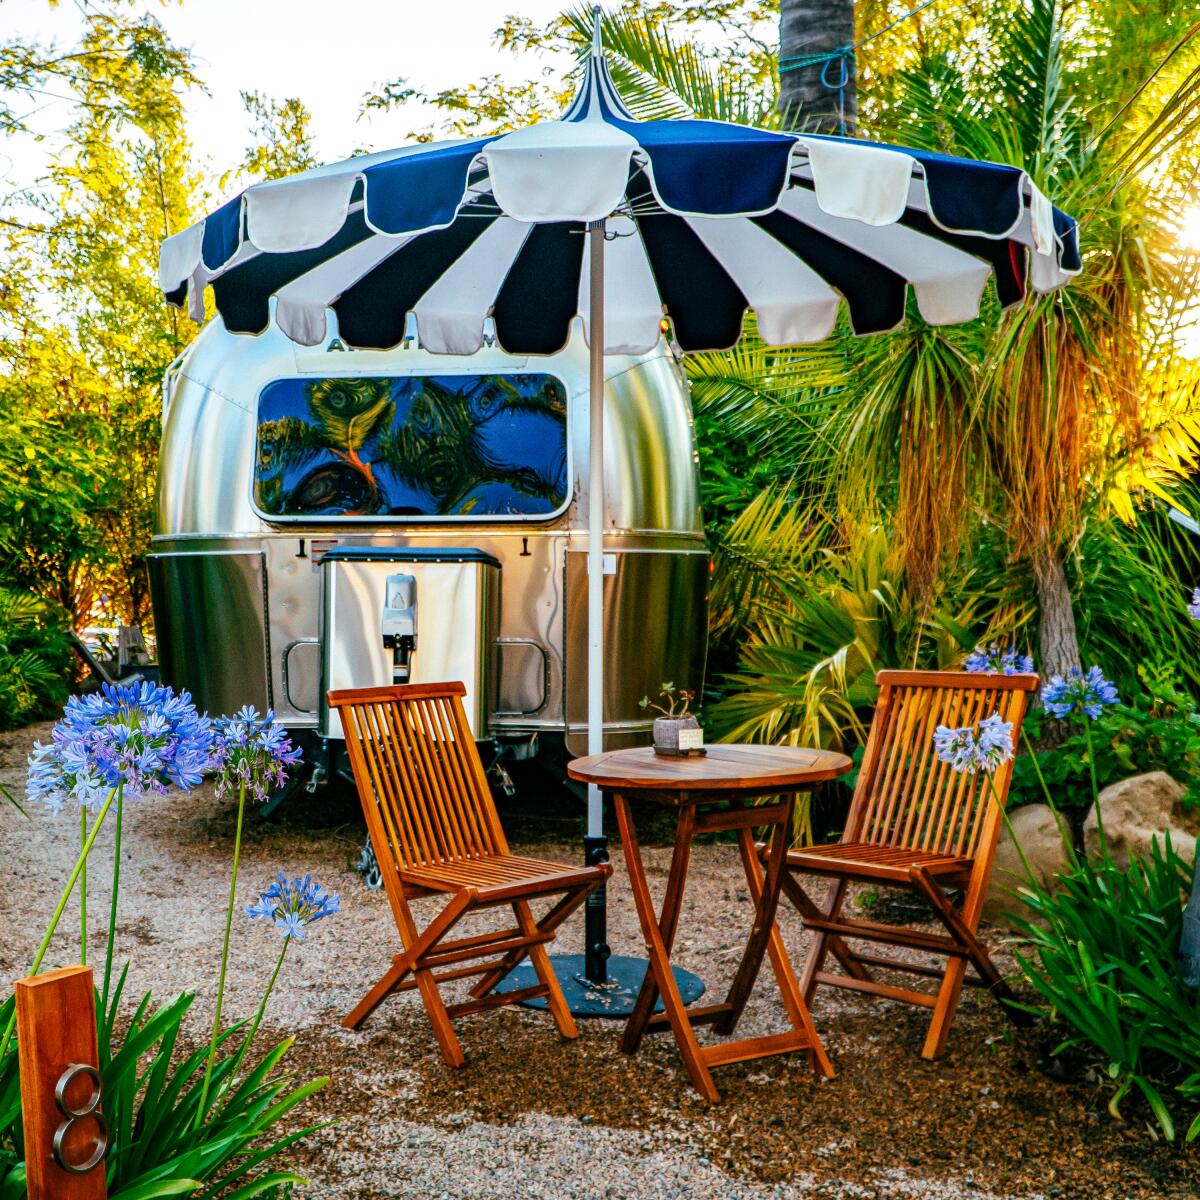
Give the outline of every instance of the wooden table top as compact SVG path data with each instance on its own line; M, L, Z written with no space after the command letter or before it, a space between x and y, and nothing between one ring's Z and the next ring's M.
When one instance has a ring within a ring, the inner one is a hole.
M686 757L659 756L649 747L617 750L573 760L568 766L569 777L608 790L683 792L692 791L715 792L762 791L774 788L806 787L841 776L853 768L850 758L840 753L799 747L732 744L706 745L706 755Z

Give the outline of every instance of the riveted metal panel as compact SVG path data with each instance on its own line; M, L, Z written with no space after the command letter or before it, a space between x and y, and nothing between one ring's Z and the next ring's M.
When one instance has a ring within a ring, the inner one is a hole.
M707 642L707 586L709 557L706 550L674 551L643 549L615 551L616 573L605 578L605 631L606 661L604 707L606 748L648 744L653 715L642 710L638 703L646 696L655 697L664 681L674 682L678 688L699 691L703 687ZM587 592L586 553L573 550L567 554L566 584L567 606L566 648L568 748L572 754L586 754L587 636Z
M231 713L249 703L263 710L271 706L271 692L267 666L270 650L266 619L267 591L264 554L258 548L242 550L221 550L151 554L148 559L152 601L156 612L171 613L173 618L157 628L157 641L163 681L172 686L189 690L198 708L213 715Z

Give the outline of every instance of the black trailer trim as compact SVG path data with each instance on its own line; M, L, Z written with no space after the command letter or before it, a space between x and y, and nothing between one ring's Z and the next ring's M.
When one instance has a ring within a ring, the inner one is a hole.
M458 563L478 562L500 569L501 561L488 552L475 548L449 547L441 548L415 547L337 546L326 552L322 557L322 562L333 561L433 562Z

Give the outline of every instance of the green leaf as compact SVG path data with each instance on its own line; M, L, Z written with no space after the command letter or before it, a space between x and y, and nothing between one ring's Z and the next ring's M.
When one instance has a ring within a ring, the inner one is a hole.
M304 1177L290 1173L275 1172L271 1173L228 1194L223 1200L247 1200L251 1197L258 1196L270 1190L289 1183L304 1185L308 1182Z
M1142 1092L1150 1106L1167 1141L1175 1141L1175 1126L1172 1118L1159 1092L1142 1075L1134 1076L1134 1081Z
M109 1200L152 1200L156 1197L185 1195L193 1193L202 1185L199 1180L180 1178L170 1180L140 1183L135 1183L111 1194Z
M10 1170L0 1184L0 1200L26 1200L27 1192L27 1177L25 1163L19 1163Z

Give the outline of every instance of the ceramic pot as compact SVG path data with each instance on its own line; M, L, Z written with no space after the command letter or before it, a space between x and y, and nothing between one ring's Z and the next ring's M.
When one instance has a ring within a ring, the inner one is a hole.
M660 717L655 719L653 726L653 747L656 754L667 756L690 756L704 753L702 732L695 716L688 715L683 717Z

